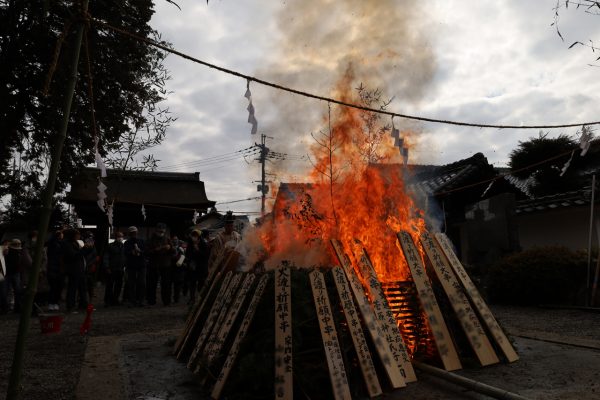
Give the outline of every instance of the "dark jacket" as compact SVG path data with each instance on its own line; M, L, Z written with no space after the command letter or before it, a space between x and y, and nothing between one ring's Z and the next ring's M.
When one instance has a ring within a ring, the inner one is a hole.
M64 259L66 272L69 274L83 274L85 271L85 258L81 248L80 248L78 243L74 241L66 241L64 247Z
M199 276L203 276L207 275L208 269L208 262L210 255L210 246L205 240L201 239L195 244L192 240L188 241L186 249L186 258L191 269L197 271L199 274Z
M47 249L47 271L50 273L59 273L64 272L64 268L63 251L64 242L58 239L57 235L53 235L46 243Z
M136 269L142 269L145 265L145 251L144 240L137 238L129 238L124 244L124 249L126 260L126 264L127 268Z
M164 236L153 235L148 243L147 254L149 261L149 266L152 268L168 268L172 266L172 258L175 254L175 250L173 247L169 238Z
M104 264L105 268L116 272L123 271L126 264L125 248L125 244L115 241L109 244L104 255Z
M22 250L12 249L14 248L9 248L8 253L5 255L6 273L7 276L11 276L18 273L22 273L22 264L21 260L22 256Z

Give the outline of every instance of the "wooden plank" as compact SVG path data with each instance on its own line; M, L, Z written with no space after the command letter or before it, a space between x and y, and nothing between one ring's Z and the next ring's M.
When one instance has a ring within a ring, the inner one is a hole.
M238 274L234 276L227 292L218 317L204 346L201 357L205 361L209 357L209 353L216 342L220 340L219 334L229 312L230 307L237 295L238 288L242 282L242 277L244 277L244 282L249 275L250 274ZM236 277L240 277L234 283L233 281Z
M190 334L197 325L200 316L207 304L207 300L211 295L216 285L219 280L221 274L219 271L216 276L207 290L205 295L202 296L201 300L195 303L194 307L194 311L190 313L183 335L181 335L174 347L174 353L177 357L179 359L188 342ZM204 286L207 286L206 281Z
M424 312L427 317L428 324L434 338L436 347L445 369L449 371L457 370L462 368L458 355L436 299L430 282L425 271L421 258L409 232L402 231L397 234L398 239L408 265L411 275L419 296L419 300Z
M238 293L236 294L235 298L215 339L207 352L207 362L209 365L220 352L241 309L243 303L254 282L255 278L255 274L247 274Z
M393 356L406 382L415 382L417 379L413 368L396 320L390 308L374 268L364 248L361 248L358 259L362 268L366 273L368 284L368 288L372 299L372 303L376 317L380 324L382 330L386 336Z
M269 278L266 274L261 277L255 290L254 294L243 319L221 371L212 390L211 397L214 399L218 399L221 395L222 391L237 357L239 352L242 340L244 340L255 314L258 305L266 288Z
M218 293L212 305L196 343L187 365L188 369L193 369L200 351L211 329L218 316L225 297L228 289L233 279L232 280L233 272L228 272L225 277Z
M275 398L280 399L293 399L293 378L292 345L291 284L291 270L287 267L281 267L275 271Z
M484 366L500 362L479 320L447 260L442 255L437 244L428 232L423 232L420 236L420 240L426 254L444 290L475 353L481 364Z
M351 395L347 379L346 371L343 363L343 359L331 310L331 306L323 274L316 269L309 273L314 302L317 314L330 377L333 392L335 400L351 400Z
M443 233L435 233L436 240L462 284L465 290L483 321L491 333L495 341L498 345L509 362L517 361L519 357L486 303L456 255L454 251L451 243L447 236Z
M392 387L397 388L407 386L398 366L395 362L391 353L390 346L378 323L360 282L354 271L352 264L345 252L342 245L338 240L332 239L331 243L340 262L343 268L366 326L372 339L378 354L381 360Z
M382 391L366 340L361 325L344 271L336 265L332 270L333 277L344 313L345 317L358 357L360 367L370 397L375 397L381 395Z

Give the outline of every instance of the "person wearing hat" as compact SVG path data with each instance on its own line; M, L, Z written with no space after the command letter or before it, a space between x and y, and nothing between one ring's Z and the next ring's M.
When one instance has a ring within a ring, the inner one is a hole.
M147 287L146 296L148 305L156 305L156 294L159 276L161 280L161 297L163 305L168 306L171 301L172 272L172 261L175 251L169 238L166 234L167 226L163 223L159 223L148 244L147 249L148 260L149 262L147 273Z
M124 250L126 261L126 269L125 273L126 287L126 296L129 302L133 305L142 306L144 300L146 284L145 244L143 240L138 237L138 228L131 225L128 229L129 238L124 242Z
M52 235L46 243L47 255L47 279L49 287L48 310L53 311L59 311L60 307L59 305L64 285L65 279L64 250L63 233L62 229L57 229Z
M189 241L186 248L186 258L188 261L187 281L190 289L190 296L188 304L193 304L198 286L203 284L206 279L208 272L208 261L210 254L210 245L208 242L208 231L201 231L194 229L190 234Z
M88 304L87 291L85 276L86 265L85 256L80 245L81 237L80 232L75 229L69 229L64 232L64 261L67 278L67 292L66 301L67 311L76 313L76 306L81 310L85 310Z
M219 233L213 242L211 259L208 266L212 269L218 267L213 263L219 259L227 264L223 267L226 269L237 262L237 257L238 253L235 250L237 246L241 241L241 235L234 230L234 226L235 218L232 212L228 211L225 216L224 221L224 230Z
M17 238L13 238L8 245L8 250L5 257L6 271L7 293L12 289L14 298L13 311L17 314L20 310L23 291L22 282L22 277L23 273L22 266L22 246L21 241Z

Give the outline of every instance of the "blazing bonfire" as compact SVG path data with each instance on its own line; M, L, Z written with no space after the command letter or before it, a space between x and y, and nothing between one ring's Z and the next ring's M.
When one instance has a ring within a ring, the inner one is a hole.
M407 190L408 170L390 136L393 127L379 123L379 116L348 108L330 109L323 121L327 128L313 136L312 168L305 182L282 184L273 204L272 212L258 226L246 232L241 248L215 255L200 301L193 308L184 331L175 347L175 354L188 365L211 390L213 398L294 398L330 398L373 397L416 380L412 362L425 361L450 371L460 369L465 361L484 365L517 360L517 355L458 260L447 237L440 233L430 233L422 212ZM351 102L350 77L341 83L337 96L343 101ZM360 100L371 104L379 99L378 92L360 90ZM410 139L409 133L402 133L406 144ZM244 260L241 266L231 260Z

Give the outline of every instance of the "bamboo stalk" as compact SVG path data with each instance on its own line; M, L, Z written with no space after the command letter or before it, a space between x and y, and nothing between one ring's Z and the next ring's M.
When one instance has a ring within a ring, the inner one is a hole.
M30 318L38 283L39 273L41 266L43 248L45 241L52 211L52 202L63 148L69 122L71 107L77 79L77 70L84 28L84 21L78 21L74 44L74 49L68 74L69 78L66 87L66 94L63 106L63 119L57 135L51 157L51 163L48 178L42 199L42 205L38 227L38 239L35 247L32 265L29 272L29 281L22 306L9 383L6 400L18 400L22 395L22 378L25 344L30 325ZM88 5L88 0L82 0L81 9L79 13L83 14L87 13Z

